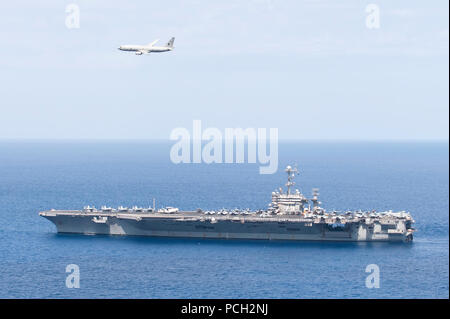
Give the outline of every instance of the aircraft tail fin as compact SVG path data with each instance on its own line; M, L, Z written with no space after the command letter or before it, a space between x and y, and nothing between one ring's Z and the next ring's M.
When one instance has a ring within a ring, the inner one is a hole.
M167 44L167 47L173 48L173 44L175 39L176 38L172 37Z

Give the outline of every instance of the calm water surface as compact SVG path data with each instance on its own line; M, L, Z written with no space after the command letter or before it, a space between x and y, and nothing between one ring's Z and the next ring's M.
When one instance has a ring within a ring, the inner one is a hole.
M155 142L0 142L0 298L304 298L449 298L449 217L448 143L281 143L279 157L279 173L259 176L257 164L172 164L169 158L170 144ZM301 172L296 184L307 197L314 186L320 188L322 205L329 210L366 209L410 211L415 219L417 230L413 244L366 243L266 242L261 241L174 239L104 236L57 235L53 224L38 215L39 210L55 209L79 209L86 205L131 206L151 206L153 197L157 198L157 206L175 206L182 209L265 208L270 201L271 191L285 183L284 166L297 162ZM368 290L365 285L367 264L376 264L380 267L381 288ZM77 264L80 268L81 286L78 290L65 288L67 264Z

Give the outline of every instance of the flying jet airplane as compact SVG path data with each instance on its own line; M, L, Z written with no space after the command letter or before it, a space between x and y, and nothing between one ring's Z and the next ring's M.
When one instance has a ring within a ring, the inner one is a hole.
M122 45L117 49L124 51L134 51L136 55L148 54L152 52L158 53L161 52L171 51L174 49L173 44L175 39L173 36L165 46L155 46L155 44L160 40L156 40L149 44L145 45Z

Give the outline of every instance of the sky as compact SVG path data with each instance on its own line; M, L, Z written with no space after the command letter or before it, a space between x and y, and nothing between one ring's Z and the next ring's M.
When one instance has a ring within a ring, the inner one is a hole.
M193 120L201 120L203 128L278 128L279 139L324 140L448 140L449 93L449 25L447 0L422 1L250 0L119 1L105 0L30 1L16 0L0 2L0 139L168 139L172 130L181 126L192 131ZM176 39L174 52L139 56L116 49L122 44L147 44L158 38L163 45L173 35ZM68 28L66 8L68 4L76 4L80 11L78 28ZM369 14L365 8L374 3L379 9L379 28L368 28L366 21Z

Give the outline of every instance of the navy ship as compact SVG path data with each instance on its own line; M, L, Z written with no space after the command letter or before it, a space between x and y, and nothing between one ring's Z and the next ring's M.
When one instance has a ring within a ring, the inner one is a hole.
M380 212L366 211L328 212L320 206L318 189L313 189L312 196L309 200L297 189L293 191L294 177L299 174L297 168L288 166L285 171L287 175L286 192L282 188L272 193L272 200L267 209L255 211L238 209L210 211L199 209L195 211L181 211L176 207L155 208L155 200L152 207L147 208L135 207L130 208L124 207L113 208L107 207L96 208L87 206L82 210L50 210L41 212L38 214L54 223L58 233L98 234L121 235L177 237L232 239L286 240L303 241L366 241L409 242L413 240L414 221L409 213L404 211L397 212L389 211Z

